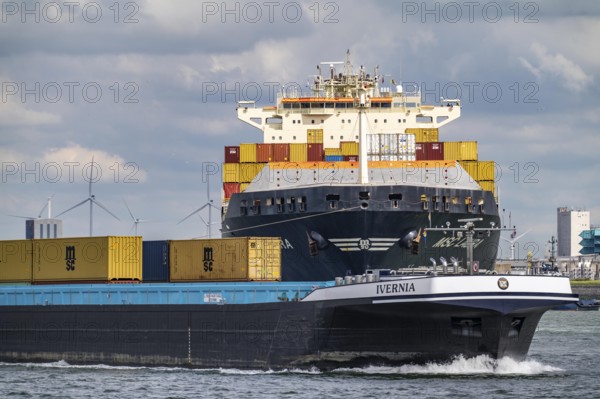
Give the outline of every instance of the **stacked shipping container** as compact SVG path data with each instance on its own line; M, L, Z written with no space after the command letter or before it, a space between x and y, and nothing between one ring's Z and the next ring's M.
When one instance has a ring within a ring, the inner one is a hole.
M266 162L320 162L359 161L359 143L354 141L342 141L339 148L323 148L323 129L307 129L307 143L284 143L242 144L238 147L225 147L225 164L223 168L223 190L226 201L233 194L243 191L260 172ZM477 142L440 142L438 128L407 128L404 133L380 134L367 134L367 155L369 161L457 160L484 189L494 191L494 181L493 172L479 172L488 169L490 162L478 164ZM475 162L477 166L472 166L469 162Z
M200 240L176 240L170 241L170 281L175 282L204 281L275 281L281 279L281 242L280 238L262 237L244 237L242 238L208 239Z
M0 244L2 260L0 264L0 282L28 282L40 284L60 283L107 282L123 281L138 282L142 280L142 237L107 236L109 237L90 237L3 241Z
M250 237L202 240L150 241L142 243L141 237L116 237L112 236L34 240L22 240L0 241L0 283L21 284L82 283L147 282L214 281L275 281L281 279L281 239L268 237Z

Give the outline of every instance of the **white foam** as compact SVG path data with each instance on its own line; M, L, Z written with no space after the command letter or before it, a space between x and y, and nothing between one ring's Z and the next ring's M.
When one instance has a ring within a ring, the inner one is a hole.
M562 372L563 370L550 365L546 365L533 360L517 361L507 357L497 360L493 359L486 355L471 358L467 358L460 356L448 363L430 363L423 365L407 365L396 367L372 366L361 368L342 368L334 370L337 372L346 372L370 374L397 374L404 375L411 374L434 375L533 375Z

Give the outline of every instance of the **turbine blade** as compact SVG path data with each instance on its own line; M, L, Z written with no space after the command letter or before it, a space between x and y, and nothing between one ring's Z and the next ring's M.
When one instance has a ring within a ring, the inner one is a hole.
M95 199L91 199L91 201L97 205L108 213L116 219L120 221L120 220L116 215L111 212L104 206Z
M46 202L46 203L40 211L37 218L40 219L44 211L47 207L48 206L48 202Z
M69 211L78 207L81 205L85 204L87 202L92 200L89 198L87 198L79 203L64 211L55 216L57 218L62 215Z
M188 219L188 218L201 211L208 206L210 205L208 203L206 204L194 211L190 214L178 222L177 224L179 224Z
M123 201L124 202L129 213L131 217L134 221L135 223L136 218L135 218L126 201L125 200L124 198Z
M513 240L516 241L530 232L532 230L529 230L524 233L518 236Z
M92 195L92 184L94 165L94 156L92 156L91 166L90 170L89 181L89 196L91 199Z
M34 220L37 218L35 217L30 217L18 215L7 215L11 217L22 218L30 220Z

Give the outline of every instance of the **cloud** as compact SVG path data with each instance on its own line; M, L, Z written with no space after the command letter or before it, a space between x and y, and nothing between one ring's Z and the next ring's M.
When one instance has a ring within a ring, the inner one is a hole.
M2 94L0 110L0 126L30 126L52 124L56 124L61 122L61 116L47 111L36 111L26 107L25 103L20 101L21 95L19 92L21 89L17 82L13 82L2 80ZM13 92L16 94L8 94Z
M559 79L561 85L571 92L583 92L593 81L593 76L586 74L582 68L570 59L566 58L562 53L550 54L545 46L535 41L531 46L531 51L536 60L532 62L523 57L518 57L524 67L540 80L547 76Z
M61 180L70 181L82 179L88 182L91 175L93 182L122 183L120 182L135 183L146 181L146 172L133 162L126 162L121 156L96 149L85 148L78 144L70 142L67 146L59 148L53 148L44 153L43 161L47 165L53 164L52 167L61 173ZM92 168L92 159L94 165Z

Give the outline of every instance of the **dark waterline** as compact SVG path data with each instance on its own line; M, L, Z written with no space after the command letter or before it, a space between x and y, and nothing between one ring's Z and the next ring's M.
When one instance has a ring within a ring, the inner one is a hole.
M340 369L330 372L289 370L280 372L248 371L219 369L195 370L171 368L117 367L99 365L93 366L73 366L63 362L40 364L14 364L0 363L0 398L202 398L225 397L254 398L311 398L316 397L339 398L357 397L364 398L403 397L435 398L439 397L508 398L597 398L600 387L597 371L600 367L600 312L566 312L550 311L542 318L526 361L518 362L507 359L496 361L483 357L472 359L457 359L450 364L433 364L425 366L371 367L359 369Z

